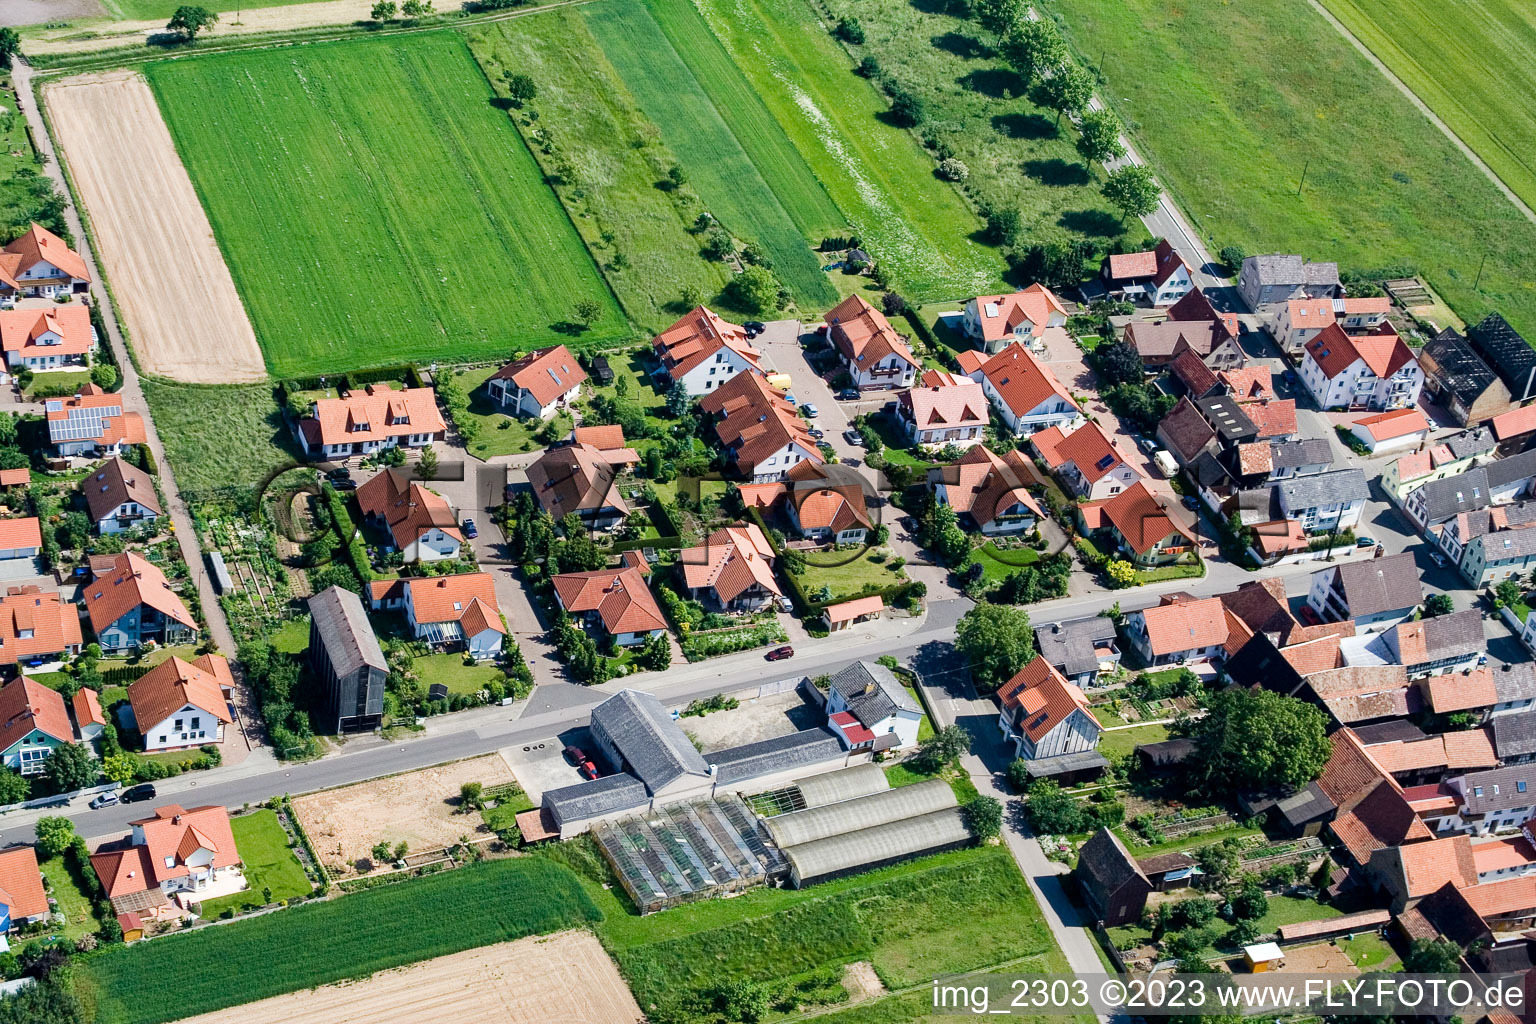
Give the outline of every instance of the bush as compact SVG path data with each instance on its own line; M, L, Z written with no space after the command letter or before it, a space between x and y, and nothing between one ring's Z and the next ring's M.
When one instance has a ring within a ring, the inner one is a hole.
M967 165L958 159L951 157L940 161L937 170L938 176L944 180L955 182L964 182L968 179L969 171Z
M1246 259L1246 252L1243 247L1236 245L1229 245L1222 248L1218 255L1223 264L1234 274L1240 273L1242 262Z
M865 32L860 22L855 18L841 18L834 30L834 34L838 39L853 45L862 45L865 41Z
M890 114L893 123L899 127L912 128L921 124L926 118L926 109L921 99L906 89L894 86L890 91L892 103Z
M874 79L879 77L881 73L881 67L877 58L872 55L865 55L854 70L856 74L867 79Z

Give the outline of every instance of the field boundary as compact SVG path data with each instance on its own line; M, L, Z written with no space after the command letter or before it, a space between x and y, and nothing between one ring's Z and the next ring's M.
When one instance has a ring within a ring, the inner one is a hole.
M1307 0L1308 4L1357 50L1390 82L1488 178L1500 191L1527 219L1536 225L1536 212L1518 195L1505 182L1482 157L1459 136L1426 102L1335 15L1319 0Z

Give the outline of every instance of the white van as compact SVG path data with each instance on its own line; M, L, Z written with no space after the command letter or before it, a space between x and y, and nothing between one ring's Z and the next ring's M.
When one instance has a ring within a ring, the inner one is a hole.
M1160 471L1167 477L1171 479L1178 473L1179 465L1168 450L1159 450L1154 453L1153 460Z

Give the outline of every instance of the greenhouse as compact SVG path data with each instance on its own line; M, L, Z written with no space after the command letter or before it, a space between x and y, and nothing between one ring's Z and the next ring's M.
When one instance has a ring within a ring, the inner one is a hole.
M942 779L931 779L911 785L767 819L764 824L778 846L782 849L958 806L951 784Z
M795 785L800 791L804 807L811 808L886 791L890 788L887 778L881 766L874 763L867 763L795 781Z
M789 863L792 883L798 887L872 869L912 857L958 848L973 842L961 809L952 807L840 834L788 848L782 852Z

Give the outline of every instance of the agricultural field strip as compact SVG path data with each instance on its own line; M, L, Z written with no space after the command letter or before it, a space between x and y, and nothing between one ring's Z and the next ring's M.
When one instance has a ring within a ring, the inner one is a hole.
M506 356L511 349L569 340L562 330L579 298L597 301L602 313L585 336L597 341L627 333L613 297L515 129L490 103L490 88L458 33L434 32L403 37L319 44L305 49L243 53L148 65L148 74L252 318L269 367L278 376L354 368L404 360L439 361Z

